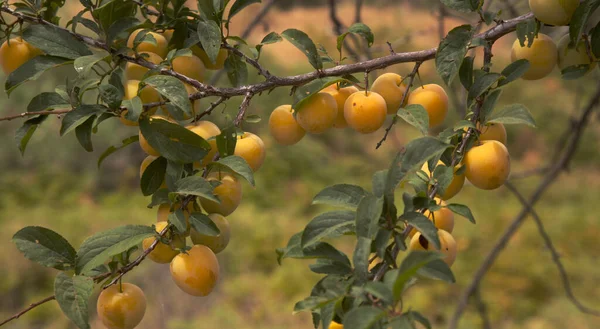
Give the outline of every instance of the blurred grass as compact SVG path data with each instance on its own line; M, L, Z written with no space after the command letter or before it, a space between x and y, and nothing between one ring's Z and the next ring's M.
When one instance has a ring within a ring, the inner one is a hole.
M287 89L278 89L270 94L255 98L249 112L263 116L260 124L248 124L245 128L260 134L268 148L267 161L256 177L257 189L244 185L243 205L229 218L232 228L232 239L229 247L219 256L223 274L216 291L206 299L184 295L171 281L168 267L146 262L125 277L143 288L148 299L148 309L140 328L182 329L191 327L252 329L307 328L311 327L309 314L291 315L294 303L308 294L318 277L308 270L306 261L285 260L281 267L276 262L275 248L284 246L291 235L300 230L321 208L310 206L311 198L325 186L342 182L370 187L372 173L386 167L399 148L418 134L406 124L399 124L381 149L375 152L374 147L383 134L359 135L349 130L335 130L319 136L309 136L293 147L279 147L268 135L266 124L269 112L277 105L290 102ZM51 293L54 272L25 260L10 241L14 232L27 225L41 225L60 232L76 246L89 234L124 224L152 224L155 220L155 210L147 209L148 200L139 193L137 172L144 155L136 145L112 155L98 171L95 161L104 148L138 132L113 120L103 124L94 139L95 152L85 153L73 135L58 138L59 119L51 118L36 132L24 157L19 155L12 137L20 122L3 123L0 136L3 146L0 150L0 260L0 317L7 317L29 303ZM532 222L526 221L482 283L482 292L495 328L554 329L598 329L600 320L579 313L566 299L557 271ZM536 207L568 270L576 295L587 305L600 309L600 276L598 238L600 231L597 201L600 197L598 126L596 117L590 124L570 171L562 175ZM453 285L424 281L409 291L404 305L429 315L437 328L445 327L460 293L493 244L521 207L516 199L505 189L484 193L467 185L455 201L471 206L477 220L477 226L458 218L454 235L458 241L460 253L453 268L458 282ZM502 104L519 102L529 106L539 128L509 127L509 146L515 172L546 164L570 117L576 113L598 80L598 71L584 79L573 82L561 82L556 71L552 77L536 82L519 81L504 89ZM430 11L402 5L393 7L366 7L363 18L376 32L376 46L387 40L400 40L435 23ZM330 25L324 8L300 9L289 12L274 11L268 18L269 30L256 32L250 39L257 41L271 30L280 31L290 26L302 29L329 49L334 49L334 37L314 22ZM263 61L279 76L310 71L302 54L283 43L266 47ZM58 71L13 93L10 99L0 98L2 115L20 112L35 92L52 90L57 83L64 83L65 71ZM53 303L48 303L10 324L6 328L74 328ZM436 46L438 40L434 30L397 45L396 52ZM495 47L495 71L508 63L508 48L515 36L506 36ZM461 324L460 329L480 328L480 319L471 305ZM421 74L423 83L438 82L434 66L428 63ZM516 182L524 193L530 193L540 179L533 177ZM352 238L334 242L343 250L352 251ZM350 6L340 6L341 17L346 22L352 15ZM399 65L386 70L406 74L411 66ZM238 100L234 100L224 109L227 114L234 115ZM458 119L452 110L447 125ZM93 328L103 327L93 319Z

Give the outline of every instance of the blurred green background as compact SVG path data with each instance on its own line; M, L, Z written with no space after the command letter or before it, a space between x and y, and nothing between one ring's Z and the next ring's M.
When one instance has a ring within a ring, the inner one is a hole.
M307 295L318 277L310 272L305 261L285 260L282 266L277 265L275 251L322 209L310 205L312 197L325 186L343 182L370 187L371 174L385 168L402 145L419 134L407 124L398 124L383 147L375 151L375 144L383 135L383 129L367 136L348 130L332 130L320 136L308 136L292 147L280 147L270 138L266 124L270 111L280 104L291 103L288 87L254 98L248 113L262 116L260 124L246 124L245 129L258 133L267 144L267 160L256 176L257 189L245 184L242 205L229 218L232 229L232 243L219 256L222 273L216 292L205 298L188 297L173 284L167 266L146 262L124 278L141 286L148 298L148 309L139 329L234 328L244 329L308 328L312 325L308 314L292 315L293 303ZM14 232L27 225L42 225L61 233L76 246L86 237L98 231L127 224L154 224L156 211L145 207L150 201L140 194L138 172L144 153L135 144L109 157L99 170L95 162L104 149L138 132L135 128L122 126L117 119L104 123L94 137L94 153L86 153L78 144L74 134L59 138L60 121L52 116L35 134L24 157L20 155L13 137L20 120L0 123L0 222L0 318L9 317L24 306L51 294L55 272L23 259L10 240ZM566 297L557 271L531 220L526 222L481 284L481 296L487 304L493 328L560 329L600 329L600 319L579 313ZM569 172L563 174L536 207L560 253L578 297L592 307L600 308L600 261L598 202L600 195L600 131L597 114L591 121ZM456 300L497 238L520 209L518 201L504 188L485 193L467 185L455 200L469 205L477 218L477 226L458 217L454 235L459 245L459 254L453 269L457 278L456 285L424 281L411 290L403 304L429 316L436 328L444 328L455 308ZM530 108L539 128L508 127L509 145L515 173L545 165L571 116L577 115L599 81L597 70L582 80L561 82L558 71L538 82L518 81L505 88L501 104L520 102ZM386 41L391 41L396 52L434 47L438 42L438 1L365 1L361 19L375 31L374 57L387 53ZM249 38L249 44L257 44L266 33L292 27L301 29L335 54L335 38L325 1L282 1L284 5L274 8ZM9 97L0 95L0 116L23 112L32 96L64 83L69 70L58 70L20 88ZM262 61L274 74L287 75L311 71L304 55L287 43L266 46ZM48 303L6 326L11 329L34 328L75 328L53 303ZM499 71L509 62L510 47L515 38L514 34L502 38L494 47L494 70ZM232 34L239 34L261 7L255 4L232 23ZM481 320L471 304L459 327L463 329L480 328ZM354 19L353 2L339 1L338 16L348 26ZM433 63L427 62L421 70L422 83L439 83ZM539 176L514 181L527 194L539 181ZM445 20L445 31L464 22L454 16ZM557 40L567 29L554 28L543 31ZM352 251L352 238L335 242L342 250ZM385 70L405 75L411 66L398 65ZM71 0L62 13L66 18L78 11ZM223 112L234 115L239 100L231 100ZM516 1L519 14L528 11L526 1ZM445 125L450 125L459 118L454 107ZM92 309L92 328L102 328ZM221 111L209 118L220 123ZM506 10L502 1L491 8Z

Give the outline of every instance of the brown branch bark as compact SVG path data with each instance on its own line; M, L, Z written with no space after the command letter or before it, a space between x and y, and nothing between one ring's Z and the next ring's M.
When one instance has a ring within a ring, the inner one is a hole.
M538 186L528 200L528 204L533 206L541 197L546 190L555 180L559 176L561 172L567 168L578 146L585 127L591 114L595 108L600 102L600 84L577 121L573 126L568 128L573 131L568 137L568 142L561 152L561 156L548 172L543 180ZM524 207L498 240L476 272L471 282L464 291L459 299L457 308L450 322L449 329L456 329L459 321L467 306L469 297L475 292L484 276L494 263L496 259L506 246L510 239L517 231L529 213L529 209Z
M266 81L254 84L232 88L221 88L208 85L168 69L161 69L160 74L172 76L199 89L197 99L209 96L222 96L226 97L243 96L249 93L256 94L278 87L291 86L298 86L322 77L336 76L374 70L384 68L395 64L411 62L420 62L433 59L438 48L432 48L426 50L392 54L382 57L351 64L339 65L335 67L299 75L284 77L273 76ZM533 14L529 13L513 19L502 22L496 26L476 36L491 42L515 30L518 23L531 18ZM102 42L64 29L83 42L92 47L106 50L114 54L116 50L112 49ZM1 11L31 23L49 25L54 25L49 22L17 12L7 7L0 7ZM141 58L136 58L125 55L118 55L121 59L138 64L147 68L154 69L155 65Z

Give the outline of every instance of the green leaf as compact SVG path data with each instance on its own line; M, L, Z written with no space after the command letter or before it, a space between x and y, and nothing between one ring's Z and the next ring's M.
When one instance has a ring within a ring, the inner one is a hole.
M108 109L102 105L96 104L84 104L79 106L65 115L62 121L60 132L61 137L62 136L70 132L83 123L91 117L95 115L101 114Z
M181 179L184 171L184 164L167 160L167 164L165 174L165 181L166 185L169 190L175 190L175 185L177 181Z
M315 264L310 264L309 269L313 272L319 274L347 275L352 274L352 267L348 264L333 260L318 258Z
M527 72L531 65L528 60L524 59L520 59L513 62L506 67L501 73L504 78L498 82L498 87L505 85L520 78L521 76Z
M220 234L220 230L212 220L206 215L199 212L195 212L191 214L189 219L191 227L199 233L203 235L212 236L217 236Z
M81 146L88 152L93 152L93 147L91 137L93 126L96 119L96 115L90 117L80 125L75 128L76 136Z
M350 82L347 79L338 77L326 77L324 78L316 79L298 88L294 91L292 108L296 109L300 108L302 103L310 97L315 94L319 92L326 87L335 83L340 82Z
M97 166L99 168L102 162L110 155L116 152L117 151L122 149L131 144L139 141L139 137L138 135L134 135L127 138L123 140L121 145L113 146L111 146L104 151L99 157Z
M240 57L236 56L228 56L225 62L224 66L227 73L228 78L233 87L238 87L247 84L248 78L248 71L246 63Z
M450 283L455 283L455 278L450 268L444 261L440 259L441 260L435 260L425 265L418 270L417 273L422 276L432 279L441 280Z
M54 284L54 291L56 300L64 314L76 324L81 329L89 329L88 301L92 294L94 285L93 279L91 277L83 276L70 276L65 273L59 273L56 278Z
M393 292L395 301L400 300L405 286L409 279L416 275L418 270L430 262L441 259L442 254L437 252L423 251L411 251L403 260L401 264L399 273L394 283Z
M200 161L207 155L210 148L210 144L200 136L185 128L179 125L160 118L144 118L140 120L140 131L150 145L164 157L171 161L183 163L191 163L196 161Z
M308 259L321 258L325 258L338 261L346 264L350 264L350 262L346 255L327 243L321 242L311 245L306 248L301 248L301 238L302 232L300 232L291 237L286 247L277 249L278 259L279 264L285 258Z
M579 5L573 14L570 21L569 26L569 32L571 41L574 45L578 44L581 39L581 35L585 31L588 21L593 14L600 5L600 1L596 0L586 0L579 4Z
M112 23L108 29L107 34L107 39L106 44L112 44L114 40L120 37L127 38L127 33L135 27L140 24L139 20L135 17L122 17Z
M244 158L236 155L233 155L222 158L220 158L217 162L213 163L213 165L226 168L239 175L245 179L253 186L255 186L254 175L252 170Z
M85 76L89 74L93 67L99 62L103 60L110 60L111 56L108 52L104 51L91 55L79 57L75 59L74 63L74 67L77 72L81 75Z
M474 57L470 56L466 56L463 60L459 69L459 78L461 83L466 90L469 90L473 84L473 69Z
M70 33L60 28L53 25L34 24L29 26L25 31L24 29L22 36L24 40L43 51L47 55L70 59L74 59L92 54L85 44L78 40Z
M317 194L313 199L312 204L324 204L341 207L353 210L357 208L363 197L369 193L361 187L355 185L343 184L338 184L326 188Z
M47 267L55 268L59 270L68 270L73 268L75 264L75 251L68 241L59 234L47 228L36 226L29 226L20 230L14 235L12 239L18 250L22 252L26 258L37 263Z
M476 98L482 95L490 89L490 88L503 76L497 73L487 73L483 75L476 78L473 85L469 90L468 95L468 101L470 105Z
M453 203L447 205L447 208L453 212L468 219L471 223L475 224L476 222L474 217L469 207L465 205Z
M197 34L203 49L204 49L211 63L216 63L217 57L220 50L222 38L221 31L219 25L213 21L199 21L197 29Z
M135 17L135 11L138 6L135 2L125 1L103 1L99 7L92 11L94 17L100 24L104 31L109 31L113 24L117 24L118 21L124 18L129 17Z
M45 55L37 56L26 62L11 73L10 73L5 82L5 90L8 95L17 87L23 83L28 81L35 80L41 76L46 71L52 68L67 64L72 62L67 59Z
M587 74L590 70L590 64L582 64L580 65L574 65L567 67L561 71L561 78L564 80L575 80L581 78Z
M186 232L187 228L187 222L185 217L184 212L180 207L173 212L168 215L168 219L167 219L169 223L173 224L178 233L183 234Z
M356 232L357 236L367 238L372 240L377 232L379 219L381 215L383 204L383 199L375 197L375 196L369 193L362 198L356 210Z
M373 45L374 41L374 35L371 30L368 26L362 23L355 23L349 27L348 32L353 33L361 35L367 42L367 46L370 47Z
M385 317L386 313L384 310L375 307L369 306L359 306L348 311L344 317L343 323L344 329L366 329L375 328L375 326L379 321Z
M486 96L483 104L480 111L480 117L482 118L482 122L487 123L487 119L489 116L494 110L496 106L497 102L499 98L502 93L502 89L497 89L492 91Z
M150 237L155 235L155 229L149 226L133 225L126 225L102 232L96 234L86 239L82 244L77 252L76 269L76 273L81 274L85 274L102 264L111 257L115 255L123 252L141 243L143 239Z
M15 140L20 151L22 156L23 155L30 140L34 133L42 122L46 120L48 116L39 116L25 121L21 127L16 130L15 135Z
M377 298L381 299L384 303L389 304L393 304L394 298L392 292L384 283L376 281L370 281L365 285L364 290L372 295Z
M512 104L507 106L506 106L499 110L493 112L486 118L488 123L516 124L524 124L532 127L536 127L535 121L531 115L529 111L524 105L520 104Z
M437 72L447 85L450 85L458 73L463 60L467 52L467 47L473 35L473 30L471 25L461 25L451 30L445 38L441 42L437 51L435 60Z
M356 216L355 212L351 211L331 211L319 215L312 219L303 231L301 238L301 246L305 248L315 244L326 238L334 238L349 233L354 232Z
M400 216L400 219L405 221L412 226L418 231L431 243L439 250L441 248L441 244L438 235L438 231L433 222L421 213L412 211L414 212L407 212Z
M145 196L151 195L158 190L165 180L165 174L167 166L167 160L163 157L159 157L150 163L147 167L142 176L140 180L140 185L142 193Z
M397 116L416 128L424 135L427 135L429 128L429 117L428 113L422 105L418 104L412 104L400 109L397 112Z
M321 58L314 43L307 34L299 30L295 29L288 29L282 32L281 36L287 40L291 43L303 53L307 56L309 62L314 68L319 70L323 68Z
M516 29L517 36L520 42L521 47L524 47L527 40L527 47L531 47L539 31L540 26L534 17L528 20L521 22L517 24Z
M183 178L176 182L176 193L184 195L191 195L198 196L217 202L221 201L213 194L214 186L208 181L204 178L200 176L189 176L184 178Z
M183 82L174 77L162 75L154 75L144 79L143 82L153 87L164 97L170 100L172 104L180 108L185 114L192 115L191 103L188 97L189 96Z
M379 198L384 196L385 190L385 186L387 183L386 181L388 173L387 170L380 170L375 173L372 177L372 186L373 194L377 197Z
M333 300L322 296L309 296L303 300L296 303L294 307L294 313L298 313L299 312L312 310L320 308L327 304L331 302Z
M390 321L391 329L416 329L411 319L407 315L403 314L399 316L394 318Z
M402 161L400 165L400 171L405 174L409 171L421 166L426 161L443 153L450 145L434 137L426 136L414 140L410 142L405 146L405 150L402 157Z
M236 126L231 123L224 129L221 132L216 138L217 148L219 153L221 157L228 157L234 155L235 148L237 141L237 131Z
M442 3L448 7L455 10L466 13L473 12L479 9L483 2L483 0L441 0Z
M52 110L58 108L69 108L71 107L68 101L62 98L58 93L54 92L42 92L31 99L31 100L27 107L27 112L34 112Z
M164 188L162 188L158 190L152 195L152 198L151 203L146 207L151 208L158 205L165 204L170 204L169 193L168 189Z
M435 167L433 176L437 184L438 189L437 191L438 195L444 195L448 187L451 183L454 177L454 169L446 166L440 165Z
M261 0L235 0L229 12L229 19L230 19L235 15L241 11L241 10L250 5L256 3L261 3Z
M102 100L107 104L110 109L117 109L121 105L123 97L123 92L116 87L111 84L104 84L99 87L99 93ZM128 106L124 105L128 108L127 117L132 113L133 106ZM139 113L137 118L139 119ZM133 120L137 122L138 120Z

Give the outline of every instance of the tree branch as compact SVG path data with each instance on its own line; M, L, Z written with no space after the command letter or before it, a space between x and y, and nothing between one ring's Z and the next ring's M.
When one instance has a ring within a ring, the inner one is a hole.
M284 77L273 76L270 80L254 84L232 88L221 88L208 85L168 69L160 69L160 74L172 76L195 87L199 91L196 97L201 98L209 96L222 96L226 97L243 96L249 93L256 94L278 87L291 86L299 86L319 78L333 76L340 76L359 72L370 71L401 63L426 61L435 58L437 47L426 50L392 54L382 57L351 64L340 65L330 68L299 75ZM518 23L530 18L534 15L530 13L502 22L496 26L474 37L481 38L491 42L515 30ZM109 47L103 42L63 29L88 45L96 48L103 49L115 54L116 50ZM55 26L50 22L22 14L7 7L1 7L0 11L7 13L28 22ZM119 53L119 58L142 66L154 70L157 66L141 58L136 58Z
M0 326L2 326L13 320L17 319L21 316L33 309L47 302L51 301L55 299L54 295L47 297L37 302L30 304L29 306L18 313L14 315L0 323Z
M554 181L559 176L562 171L566 169L578 146L584 129L592 112L600 101L600 84L581 115L577 121L572 127L572 132L568 138L568 142L564 148L562 154L558 160L549 170L544 179L538 186L530 198L528 204L533 205L538 201L546 190ZM505 247L510 239L516 232L529 213L528 209L524 207L498 240L476 272L472 280L459 299L457 308L451 320L449 327L451 329L456 329L459 321L466 308L469 298L478 287L481 281L496 259Z
M569 299L577 308L580 312L600 317L600 311L595 310L585 306L575 296L573 291L565 268L560 259L560 255L554 246L552 241L545 228L539 216L533 207L518 190L512 183L506 181L505 185L517 198L521 203L529 212L533 218L540 234L546 246L552 255L552 259L559 271L563 286Z
M0 121L8 121L16 119L24 118L32 116L43 115L58 115L65 114L73 110L71 109L65 109L63 110L51 110L45 111L29 112L25 112L15 115L4 117L0 117Z

